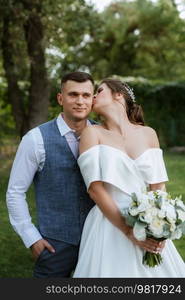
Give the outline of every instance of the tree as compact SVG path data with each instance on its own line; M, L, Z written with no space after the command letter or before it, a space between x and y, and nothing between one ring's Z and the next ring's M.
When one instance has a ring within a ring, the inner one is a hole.
M185 21L180 18L177 9L170 0L159 0L155 3L148 0L136 0L134 1L120 1L114 2L100 15L103 24L96 35L92 38L87 47L83 51L83 57L88 57L87 64L93 73L100 78L114 74L125 76L143 76L147 78L155 79L172 80L183 79L185 74L185 68L184 64L185 56L184 50L185 46L185 39L184 35L185 27Z
M167 0L159 0L155 3L149 0L121 1L114 2L100 14L91 5L87 5L85 0L31 0L0 0L0 11L1 15L0 26L1 53L0 62L4 67L4 73L0 70L0 75L6 78L7 86L7 94L3 93L3 105L11 105L17 129L21 137L28 130L47 120L48 116L48 109L55 101L51 98L59 88L59 78L66 72L77 70L89 71L97 80L115 74L122 76L141 76L151 79L167 81L174 80L183 80L185 73L185 50L185 21L180 18L175 1Z
M0 26L2 30L1 41L2 57L8 88L7 100L11 105L16 125L17 130L21 136L30 129L46 121L48 116L48 111L50 91L50 83L51 79L48 75L51 65L49 59L46 60L46 49L58 47L66 59L61 68L64 71L69 71L78 66L78 61L70 68L70 49L74 49L84 40L84 36L88 28L89 20L91 17L89 10L92 7L85 5L85 0L57 0L54 2L50 0L41 1L39 0L0 0L1 13L3 16ZM54 66L52 61L51 70Z
M7 2L3 1L4 7L4 14L2 28L2 49L3 63L8 86L8 98L11 104L17 130L21 136L29 129L41 123L47 119L49 100L49 88L45 63L45 50L43 44L44 33L41 17L42 6L40 1L36 0L33 1L23 0L18 2L10 1ZM19 83L26 65L27 73L29 67L29 75L30 79L28 99L28 105L25 105L25 99ZM23 67L20 61L20 56L22 59L22 63L26 63ZM20 36L24 40L22 41L18 40ZM26 51L28 57L24 57ZM20 49L22 45L24 49ZM18 55L18 49L20 52Z

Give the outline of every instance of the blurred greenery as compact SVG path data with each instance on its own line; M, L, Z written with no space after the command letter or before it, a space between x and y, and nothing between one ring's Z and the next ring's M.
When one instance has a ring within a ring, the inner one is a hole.
M77 70L90 72L97 82L103 78L117 75L123 78L134 78L137 84L133 82L138 98L146 107L146 119L149 124L159 130L163 146L182 145L184 138L182 119L182 113L185 103L184 93L185 63L185 19L181 18L176 2L171 0L154 0L114 1L102 12L98 12L93 6L88 4L83 0L60 0L52 1L26 0L14 1L0 0L0 5L3 18L0 21L0 38L3 46L0 52L0 129L0 138L6 135L19 135L20 125L28 122L27 131L35 119L37 124L46 117L45 112L42 118L44 102L42 106L33 98L33 94L42 95L42 85L36 85L37 81L32 74L33 59L28 51L28 41L25 36L25 27L29 18L36 17L42 26L43 36L39 42L45 55L46 60L36 60L37 69L46 69L50 88L49 99L49 109L47 96L45 94L45 105L48 110L48 120L59 112L56 102L56 94L60 87L60 78L64 73ZM5 56L10 47L5 44L6 38L12 46L10 56ZM3 41L3 34L7 31L10 35L5 35ZM13 106L16 94L18 100ZM10 93L12 89L15 93ZM156 119L160 119L158 124Z
M90 41L83 50L83 54L87 57L87 63L93 75L99 78L106 77L112 74L116 74L122 76L142 76L149 79L161 79L169 81L179 80L184 78L184 71L182 65L184 65L184 46L185 40L184 31L185 21L179 17L179 13L177 8L171 0L160 0L156 1L144 0L139 0L135 1L116 1L100 14L100 20L102 24L96 35L92 37Z
M169 182L167 184L167 191L169 191L170 192L172 196L182 195L182 198L185 204L185 187L184 183L185 175L185 154L170 153L168 152L166 153L165 154L165 160L167 168L169 178ZM185 242L185 236L184 236L179 240L175 240L174 243L176 246L179 252L185 261L185 246L184 248Z

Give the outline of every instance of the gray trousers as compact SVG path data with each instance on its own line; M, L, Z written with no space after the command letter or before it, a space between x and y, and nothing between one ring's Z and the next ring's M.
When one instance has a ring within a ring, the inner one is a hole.
M79 246L72 245L61 241L54 240L49 238L43 237L45 239L54 247L56 253L52 253L45 248L41 253L37 259L35 263L33 275L33 277L38 278L69 278L74 270L77 263L78 256Z

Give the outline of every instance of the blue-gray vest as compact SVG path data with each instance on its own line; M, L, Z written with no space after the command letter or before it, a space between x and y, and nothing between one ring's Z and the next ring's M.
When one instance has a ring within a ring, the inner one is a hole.
M87 194L86 188L76 160L65 138L60 133L55 119L39 126L43 138L45 151L46 155L45 162L43 169L35 174L34 181L36 197L38 228L42 236L62 241L76 245L79 243L84 222L89 210L93 207L94 203ZM92 120L91 123L95 123Z

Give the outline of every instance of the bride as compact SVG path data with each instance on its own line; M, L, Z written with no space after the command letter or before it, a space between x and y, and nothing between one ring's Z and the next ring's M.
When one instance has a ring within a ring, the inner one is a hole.
M78 161L88 192L96 204L91 210L88 215L85 222L80 246L78 262L73 277L93 278L110 277L185 277L185 265L182 259L171 240L160 242L149 238L144 241L139 241L134 237L132 228L128 226L120 212L120 209L128 207L131 200L130 193L140 191L142 187L146 187L151 190L165 190L165 183L168 179L163 158L163 154L160 148L156 132L148 126L144 126L144 122L141 107L135 103L135 98L133 92L127 84L115 79L105 79L101 83L94 98L93 111L100 115L104 120L102 125L97 125L86 127L81 135L80 146L80 154ZM148 251L153 253L162 252L163 259L163 263L153 268L142 264L143 251Z

